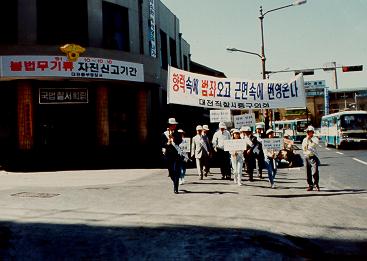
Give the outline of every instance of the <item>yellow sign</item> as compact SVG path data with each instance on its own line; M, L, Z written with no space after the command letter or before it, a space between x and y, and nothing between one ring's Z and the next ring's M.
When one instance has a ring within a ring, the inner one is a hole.
M60 50L64 53L66 53L68 60L73 62L78 60L80 54L86 51L84 50L87 50L79 45L75 44L65 44L65 45L60 47Z

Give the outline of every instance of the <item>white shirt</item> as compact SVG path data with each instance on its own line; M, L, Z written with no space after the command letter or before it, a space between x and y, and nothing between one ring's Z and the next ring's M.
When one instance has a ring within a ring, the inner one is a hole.
M313 156L317 156L318 158L318 153L317 148L319 141L317 137L312 137L311 139L307 137L303 139L302 146L303 153L304 155L309 157Z
M224 140L228 140L231 139L230 133L226 130L223 131L223 134L221 130L218 130L213 136L213 138L212 143L214 148L219 148L223 150L224 148Z

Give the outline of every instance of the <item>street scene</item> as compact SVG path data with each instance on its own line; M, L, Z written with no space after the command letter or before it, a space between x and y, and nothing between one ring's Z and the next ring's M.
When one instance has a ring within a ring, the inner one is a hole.
M320 150L320 191L308 192L304 167L279 169L276 189L270 189L267 179L256 179L249 183L247 175L243 179L244 186L238 186L231 181L221 180L219 169L214 168L204 180L199 180L195 169L187 169L186 184L180 186L178 195L172 193L171 183L166 170L158 169L101 170L89 171L72 171L41 173L9 173L4 171L0 172L0 255L3 260L92 260L191 260L195 259L234 260L253 259L270 260L296 259L353 260L365 260L367 222L366 217L366 175L367 160L365 150L351 150L340 153L334 149L326 150L323 146Z
M315 0L199 0L16 0L3 0L0 9L2 32L0 39L0 260L293 260L367 260L367 122L366 19L367 1Z

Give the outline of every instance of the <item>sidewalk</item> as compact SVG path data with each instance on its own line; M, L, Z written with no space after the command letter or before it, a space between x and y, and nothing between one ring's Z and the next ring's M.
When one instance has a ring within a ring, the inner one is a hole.
M45 250L49 255L47 259L118 259L123 256L133 259L166 260L221 259L251 258L258 259L304 258L367 257L365 250L367 225L365 208L360 208L365 202L365 196L357 191L346 191L332 186L332 182L325 178L320 191L307 192L303 168L279 169L276 181L277 189L271 189L265 175L265 179L249 182L245 176L243 186L238 186L231 181L221 180L218 169L212 169L212 173L202 181L198 179L195 168L187 170L186 184L180 186L180 194L174 194L171 180L167 176L167 170L158 169L100 170L29 173L0 173L0 235L7 239L0 242L0 256L10 257L14 255L41 260L45 259Z

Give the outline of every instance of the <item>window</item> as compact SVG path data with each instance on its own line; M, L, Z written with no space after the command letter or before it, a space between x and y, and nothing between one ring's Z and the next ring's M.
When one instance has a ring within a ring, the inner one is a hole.
M174 39L170 38L169 40L170 46L170 65L177 68L178 66L177 62L177 58L176 41Z
M168 64L167 47L167 37L166 33L161 30L160 33L161 45L161 49L160 53L161 55L161 66L162 68L167 70L168 68Z
M102 6L103 18L103 47L108 49L112 49L124 51L128 52L130 51L129 28L128 9L124 7L114 4L106 2L103 2Z
M188 57L186 55L182 56L184 57L184 68L183 69L187 71L188 71Z
M13 44L17 42L18 25L17 20L18 20L17 9L17 1L12 0L8 0L6 1L2 1L1 3L0 14L0 23L2 26L1 31L2 37L0 37L0 44Z
M64 0L59 4L55 4L55 1L45 0L37 0L37 26L38 42L41 44L58 44L73 43L88 46L88 19L87 0Z

